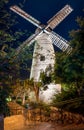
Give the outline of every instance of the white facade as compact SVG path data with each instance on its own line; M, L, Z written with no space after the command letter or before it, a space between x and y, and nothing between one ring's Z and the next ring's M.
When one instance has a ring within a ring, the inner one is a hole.
M38 78L40 78L40 74L43 70L44 72L46 68L50 65L51 65L52 69L54 67L55 59L54 49L52 43L52 42L49 38L49 36L45 33L40 34L42 35L38 35L38 38L37 36L36 41L34 49L33 58L31 70L30 79L33 78L35 82L37 82L41 79Z
M40 91L39 96L40 100L44 102L49 103L51 102L53 97L55 96L53 95L61 92L61 85L60 84L56 84L52 83L48 85L46 90L45 91L43 90Z
M31 70L30 79L33 78L35 82L41 81L40 80L40 74L43 70L45 73L46 68L49 66L53 67L52 68L53 71L55 60L55 55L53 45L51 40L47 34L45 33L40 34L42 35L38 35L38 37L36 39L34 50L33 54L33 58ZM61 85L53 84L52 83L48 85L48 89L46 90L40 90L39 95L39 99L47 103L51 103L50 102L54 94L57 93L61 92Z

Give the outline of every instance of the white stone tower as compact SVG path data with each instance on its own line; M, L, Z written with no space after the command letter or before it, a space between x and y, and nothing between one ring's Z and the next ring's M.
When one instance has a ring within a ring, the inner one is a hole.
M42 33L42 34L38 36L36 40L34 49L33 58L31 70L30 78L34 78L34 81L37 82L40 80L40 73L44 71L45 73L45 69L49 66L51 66L52 70L53 69L55 60L54 48L53 47L51 39L50 39L46 33Z

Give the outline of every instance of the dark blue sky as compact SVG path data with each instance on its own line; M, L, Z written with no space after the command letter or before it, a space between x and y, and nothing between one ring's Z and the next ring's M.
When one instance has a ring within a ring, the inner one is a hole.
M40 21L44 24L46 24L47 21L57 12L67 4L68 4L74 9L72 13L62 22L53 30L62 36L66 39L69 40L69 33L67 33L73 29L79 28L78 27L78 26L75 20L76 20L77 16L84 16L84 10L83 12L84 6L84 0L10 0L9 6L14 5L19 5L24 4L24 5L23 9L34 17ZM28 32L34 32L36 28L35 26L34 26L30 23L19 16L18 16L17 21L19 21L18 27L17 25L15 28L16 31L18 28L27 29L30 31ZM18 14L16 14L12 12L13 15L17 15Z

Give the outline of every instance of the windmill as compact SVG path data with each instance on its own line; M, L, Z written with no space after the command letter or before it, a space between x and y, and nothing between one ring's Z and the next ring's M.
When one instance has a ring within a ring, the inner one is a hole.
M16 49L16 55L18 55L21 51L22 50L26 47L24 46L29 46L35 41L36 41L35 44L33 56L33 58L31 70L30 78L33 78L35 82L38 82L39 80L40 74L43 70L44 72L48 66L51 66L52 70L53 69L55 58L54 50L53 45L53 44L57 46L58 48L64 52L70 53L72 49L70 45L69 47L68 41L66 40L62 37L53 31L54 28L60 24L60 22L61 22L74 10L69 6L71 5L66 5L56 14L47 22L47 25L42 25L40 21L37 20L24 11L17 6L15 5L13 6L11 6L10 9L16 13L21 16L28 21L37 27L37 28L34 34L29 37L25 42Z

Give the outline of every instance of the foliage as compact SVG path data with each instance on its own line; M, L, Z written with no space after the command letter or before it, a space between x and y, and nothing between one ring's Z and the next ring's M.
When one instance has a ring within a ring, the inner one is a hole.
M0 16L0 75L1 79L0 77L0 82L3 82L3 79L7 79L6 77L12 76L13 77L17 76L15 75L15 71L17 71L18 74L19 72L19 65L21 64L17 64L16 61L15 59L14 61L15 52L15 48L17 46L12 44L16 43L18 46L18 42L17 42L19 39L23 34L23 32L21 30L14 32L13 30L13 26L16 26L14 25L18 23L16 22L15 21L16 18L15 17L11 15L10 10L9 11L7 4L8 6L9 0L1 0L0 3L0 13L1 11ZM24 32L25 35L25 30Z
M13 93L11 93L11 96L16 98L16 101L18 97L21 98L22 98L25 92L25 97L27 95L28 97L29 90L29 86L28 82L29 80L28 79L24 80L16 79L18 80L16 80L14 85L12 85L13 91Z
M71 42L70 40L70 45L71 45L73 49L70 55L67 55L62 53L58 53L56 56L55 72L54 75L57 83L58 82L66 83L70 84L68 83L72 84L72 83L78 88L83 88L84 80L84 58L83 54L84 56L83 46L84 40L83 35L84 37L84 31L83 29L84 27L81 27L81 28L75 31L72 31L70 34L70 35L72 38ZM84 19L80 19L79 22L80 24L81 20L83 20L84 23Z
M76 88L74 86L70 85L63 85L63 87L61 93L55 94L53 98L53 101L52 101L55 106L56 102L59 102L57 103L62 102L68 100L70 100L74 98L76 98L77 94ZM64 86L65 86L65 87L64 88ZM58 106L59 106L59 105L58 104Z
M43 85L45 85L51 83L53 80L53 73L51 65L49 65L46 69L44 73L44 71L40 73L40 79Z
M46 115L49 115L50 113L50 106L47 104L43 102L30 102L30 104L31 108L35 108L33 109L38 108L42 110L45 111Z
M37 83L32 80L34 79L26 79L22 80L18 78L15 82L16 83L11 86L13 90L12 94L11 92L11 97L17 101L18 101L18 98L21 99L22 104L23 106L26 102L27 100L29 102L33 99L30 99L30 95L32 94L29 94L33 91L35 94L35 98L38 103L39 99L39 91L41 86L42 86L41 82L37 82Z
M13 15L9 9L9 5L7 4L9 4L9 0L1 0L0 3L0 13L1 11L0 16L0 38L1 36L0 41L0 47L4 48L5 51L10 51L8 50L12 47L16 47L20 44L21 44L20 40L19 39L25 35L26 37L26 35L28 36L29 34L27 30L24 30L24 31L20 29L15 30L15 28L14 30L15 26L18 26L18 22L16 18L17 17ZM14 44L16 45L13 45Z
M81 97L84 97L84 66L84 37L83 39L84 35L84 18L80 17L81 18L77 18L77 21L79 25L79 29L71 31L70 34L70 35L72 39L70 42L70 44L72 47L73 48L71 54L67 55L63 52L64 53L57 53L56 56L56 61L55 65L54 78L56 82L57 83L61 83L63 87L63 84L66 85L66 89L64 89L64 86L62 92L59 94L55 95L54 100L53 98L53 103L60 102L57 104L60 104L60 107L66 108L70 110L73 109L71 110L76 110L76 109L80 110L80 107L82 111L84 106L83 104L84 102L81 100L80 102L79 100L75 102L74 101L71 105L71 103L68 104L67 100L72 100L72 99L74 100L77 96L77 99ZM65 105L60 103L64 101L66 101Z
M51 76L46 74L46 72L42 72L40 76L40 78L44 85L50 83L51 81Z
M20 45L22 41L20 40L21 38L22 37L25 41L24 36L26 37L30 35L29 34L27 30L22 31L21 29L16 30L14 29L18 24L17 19L16 21L16 17L14 17L9 9L8 3L9 5L9 0L0 0L0 111L3 110L1 111L5 114L7 113L4 113L6 108L7 107L3 107L6 106L6 98L10 95L13 88L10 87L14 85L15 85L16 81L19 77L20 80L20 70L21 70L23 66L21 66L21 63L24 61L18 62L18 59L16 59L15 54L16 50L14 49L16 48Z
M2 85L4 86L0 85L0 114L3 113L5 117L7 114L8 116L8 110L9 112L7 105L7 101L6 100L8 97L10 91L11 93L11 87L10 89L9 85L6 84Z
M39 93L41 86L42 88L42 83L40 82L35 82L33 78L29 80L29 83L31 91L34 91L35 95L36 101L39 102Z

